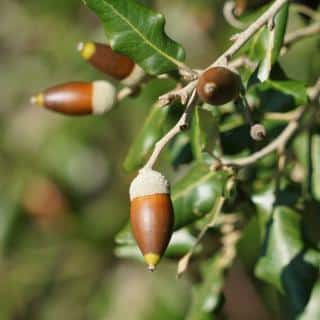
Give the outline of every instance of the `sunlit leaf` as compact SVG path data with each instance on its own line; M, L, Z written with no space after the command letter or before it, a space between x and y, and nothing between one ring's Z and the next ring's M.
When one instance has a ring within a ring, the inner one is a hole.
M301 320L311 320L320 319L320 303L319 305L320 297L320 280L318 280L314 286L311 294L309 302L306 307L304 311L298 319Z
M165 19L162 14L154 12L146 7L133 0L84 0L85 4L95 12L103 22L108 39L112 48L116 51L130 57L145 70L148 74L158 74L177 69L177 65L178 61L183 61L185 57L184 49L177 43L168 37L164 31Z
M320 134L315 134L312 136L311 149L312 169L312 182L311 180L312 188L312 192L315 198L319 201L320 201Z
M165 128L164 125L166 121L169 111L169 107L165 107L161 108L157 103L151 109L141 129L137 134L134 141L131 146L124 162L124 166L126 170L131 171L135 170L139 168L143 165L153 148L155 144L161 137L164 133Z
M224 280L223 272L224 270L221 266L220 259L220 255L216 255L215 257L204 263L202 272L203 278L202 283L197 286L193 289L192 302L186 320L210 320L215 319L214 312L219 305L221 301L221 292Z
M206 143L206 138L205 134L202 129L201 124L199 112L199 109L196 109L193 116L192 120L191 129L191 142L193 154L196 160L201 160L202 156L202 153L205 147Z
M269 223L265 241L265 252L258 261L255 271L257 277L271 284L284 294L288 300L294 313L299 314L304 308L308 300L309 294L316 276L316 270L313 265L304 259L304 244L301 229L301 216L293 210L287 207L281 206L277 206L274 210L272 217Z
M230 176L230 173L223 171L213 171L206 163L195 163L183 178L176 183L172 188L172 198L175 214L175 229L178 229L202 217L210 212L214 205L216 199L224 194L225 190L225 186Z
M289 3L286 3L277 14L274 19L274 26L272 30L269 30L267 27L261 35L264 49L264 57L260 64L258 72L258 79L262 82L268 79L271 71L272 66L277 60L280 53L282 47L286 29L288 17Z

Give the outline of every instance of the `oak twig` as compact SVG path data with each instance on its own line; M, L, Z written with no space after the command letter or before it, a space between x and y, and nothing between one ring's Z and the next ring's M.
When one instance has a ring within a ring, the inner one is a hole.
M309 37L315 35L320 35L320 22L316 22L318 23L314 23L306 27L298 29L287 34L284 41L285 46L287 46L291 45L295 42L303 38Z
M302 4L298 4L294 3L293 5L292 3L292 8L296 11L305 15L311 18L311 19L318 20L320 19L320 13Z
M269 8L265 13L261 15L258 19L247 28L238 34L236 35L234 43L230 46L228 50L223 53L219 58L203 71L203 72L210 68L214 66L221 65L226 65L230 60L249 40L252 36L272 19L276 14L289 0L276 0ZM186 101L185 96L191 93L196 86L198 81L197 80L193 80L186 86L180 89L172 91L166 94L161 96L160 99L163 103L166 102L168 103L176 99L180 99L180 101Z
M267 155L275 151L280 149L284 149L287 143L299 127L299 121L307 108L306 105L298 108L290 113L290 121L286 128L282 132L278 137L269 144L260 150L247 157L236 159L220 159L220 162L222 165L239 167L248 166L253 164ZM320 93L320 78L316 84L312 87L308 89L308 93L310 101L313 102L319 97Z
M197 97L196 88L198 79L190 81L184 88L172 90L166 94L159 97L160 103L161 106L168 104L174 100L179 99L182 104L188 103L184 112L174 127L156 143L154 150L144 167L149 168L153 167L163 148L180 132L188 126L189 119L197 101ZM226 65L230 60L241 48L256 32L270 21L276 14L289 0L276 0L273 5L270 6L268 10L246 29L239 34L237 36L233 44L213 63L205 70L203 72L212 67L218 65ZM191 79L198 74L193 70ZM184 67L180 69L186 70Z
M196 90L193 90L193 92L190 97L188 103L185 110L180 118L174 127L164 136L157 142L153 151L147 163L145 164L144 168L152 168L164 147L180 132L188 127L190 117L195 107L197 101Z
M239 20L237 18L234 13L235 6L235 2L233 1L227 1L224 6L223 9L223 13L226 20L231 26L237 29L243 29L245 28L245 24Z

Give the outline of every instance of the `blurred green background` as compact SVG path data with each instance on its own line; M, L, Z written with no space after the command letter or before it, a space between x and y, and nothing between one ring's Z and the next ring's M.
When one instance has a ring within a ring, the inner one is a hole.
M83 62L76 50L77 42L85 40L105 41L103 30L97 18L78 0L14 0L0 0L0 41L0 236L0 320L13 319L66 319L70 320L90 319L131 320L184 319L191 298L191 280L186 277L179 281L175 277L176 262L164 260L155 274L150 274L142 263L116 259L114 255L114 236L127 221L129 212L128 187L133 175L125 172L123 163L127 150L149 109L158 96L172 87L174 83L164 80L152 80L138 97L124 100L113 112L101 117L69 118L29 105L29 97L40 90L62 82L78 80L89 81L105 77ZM206 66L229 44L228 40L233 31L224 21L221 12L223 1L158 0L143 2L166 14L168 34L185 46L188 56L188 63L196 68ZM312 39L296 47L283 64L292 77L311 83L319 72L320 60L307 54L314 52ZM309 69L295 62L302 57L315 61ZM169 176L173 173L163 161ZM297 26L302 22L294 21Z

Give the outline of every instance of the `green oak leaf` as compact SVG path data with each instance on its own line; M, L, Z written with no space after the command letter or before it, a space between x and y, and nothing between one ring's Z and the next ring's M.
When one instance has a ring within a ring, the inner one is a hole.
M258 72L258 79L263 82L268 79L273 65L277 60L279 56L283 43L287 24L289 7L289 3L288 3L282 7L282 8L275 17L274 20L275 25L271 31L266 27L261 36L261 40L263 44L264 51L264 56L260 64Z
M224 281L224 268L221 268L220 255L218 254L208 261L206 261L202 267L203 282L193 288L192 297L192 302L186 318L188 320L208 320L215 319L214 312L220 304L222 298L221 293Z
M275 287L283 294L290 304L294 314L298 314L302 312L307 303L310 292L317 275L317 269L305 258L305 249L302 232L302 220L300 214L288 207L284 206L276 206L273 212L267 228L265 243L265 252L259 259L255 269L255 273L257 277L267 282Z
M320 279L318 279L313 288L311 294L309 301L303 313L299 316L298 320L309 320L320 319L320 303L319 305L320 297Z
M308 101L307 89L304 83L300 81L290 80L283 80L279 81L273 80L268 80L258 85L257 84L256 89L263 91L269 90L273 90L279 92L284 95L290 97L293 101L293 103L297 106L306 104Z
M164 133L164 126L166 122L169 111L169 107L165 107L161 108L158 104L154 104L149 113L140 131L136 136L129 150L124 162L124 166L126 170L131 171L135 170L139 168L143 165L151 151L152 151L155 144L161 137Z
M221 196L224 196L226 183L230 177L230 173L223 171L213 171L205 162L196 162L191 167L187 174L172 187L172 198L175 215L175 229L178 229L195 221L201 218L210 212L215 204L216 200Z
M133 0L84 0L85 4L96 13L103 23L110 45L115 51L126 55L130 57L148 73L154 75L163 73L177 69L179 62L185 60L185 51L179 44L167 36L164 30L165 22L164 16L147 8Z
M21 212L20 201L21 193L23 189L23 185L22 180L9 186L8 191L7 189L4 193L3 189L0 196L0 257L9 254L14 242L15 238L20 231L21 222L22 222L21 216L22 210Z
M201 121L198 107L194 113L192 120L191 127L191 133L190 131L191 137L191 145L193 154L195 159L197 160L201 160L203 155L203 151L206 145L206 136L203 130L201 125Z
M311 187L313 195L319 202L320 200L320 134L315 134L312 136L311 149L311 156L312 166Z

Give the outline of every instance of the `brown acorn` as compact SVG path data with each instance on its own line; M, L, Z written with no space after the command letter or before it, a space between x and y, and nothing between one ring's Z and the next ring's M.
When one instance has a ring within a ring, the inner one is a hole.
M145 77L144 71L128 57L124 55L114 52L109 45L93 42L85 42L87 43L80 42L78 45L78 50L81 54L82 57L98 70L112 77L117 80L121 81L124 85L129 86L133 86Z
M142 253L150 271L154 271L155 267L164 253L169 243L172 233L174 221L173 207L170 196L170 189L169 184L165 177L159 172L149 169L142 169L137 176L132 182L130 188L130 198L131 202L130 217L133 234Z
M107 112L113 107L116 101L116 88L110 83L106 81L96 81L92 82L72 82L59 85L52 87L37 95L31 98L31 103L35 104L60 113L71 115L77 115L100 114Z
M213 67L205 71L199 78L197 86L197 91L200 98L205 102L214 105L222 105L236 99L239 95L241 87L241 79L239 75L235 72L226 67L216 66L218 67Z
M30 183L28 183L22 195L22 206L26 212L31 217L42 227L61 226L67 221L65 221L69 208L67 200L65 196L60 189L54 182L47 178L41 177L32 179Z

